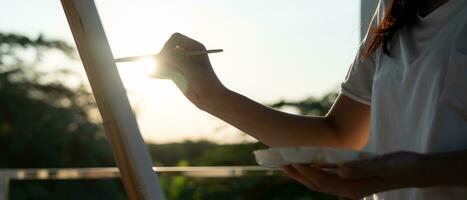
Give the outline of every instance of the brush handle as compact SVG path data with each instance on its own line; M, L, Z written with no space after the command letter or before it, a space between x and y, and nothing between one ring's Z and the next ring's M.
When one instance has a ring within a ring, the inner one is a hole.
M211 53L219 53L224 51L221 49L213 49L211 50L206 50L188 51L180 51L180 54L186 56L190 56L203 55ZM149 55L143 55L137 56L125 57L114 59L115 62L127 62L136 61L144 58L153 57L157 57L160 55L158 54L151 54Z

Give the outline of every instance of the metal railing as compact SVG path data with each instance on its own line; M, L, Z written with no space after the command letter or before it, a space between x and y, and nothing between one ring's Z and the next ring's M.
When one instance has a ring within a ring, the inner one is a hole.
M61 180L84 179L96 179L119 178L120 174L118 168L114 167L108 167L104 168L59 168L37 169L0 169L0 200L9 200L10 181L15 180ZM154 167L153 170L159 174L166 175L176 175L190 177L219 178L250 176L273 176L282 174L281 170L266 168L258 166L220 166L206 167Z

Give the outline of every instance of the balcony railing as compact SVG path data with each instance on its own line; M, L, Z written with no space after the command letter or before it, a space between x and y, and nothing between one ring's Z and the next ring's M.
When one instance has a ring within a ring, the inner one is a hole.
M0 169L0 200L8 200L10 180L61 180L84 179L96 179L119 178L120 174L118 168L114 167L108 167L106 168L59 168L37 169ZM220 166L206 167L154 167L153 170L159 174L168 175L177 175L189 177L220 178L251 176L273 176L282 174L280 170L276 169L271 169L258 166Z

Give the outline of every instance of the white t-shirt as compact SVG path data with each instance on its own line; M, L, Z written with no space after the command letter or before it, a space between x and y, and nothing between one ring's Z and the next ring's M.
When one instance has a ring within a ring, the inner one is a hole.
M366 45L365 39L362 43L360 51L351 67L345 80L341 86L342 94L360 102L371 105L371 134L367 150L379 153L387 153L397 151L411 151L424 153L435 152L444 152L467 149L467 0L450 0L425 17L418 17L415 23L405 26L395 33L390 43L391 56L385 55L380 47L367 61L361 58ZM467 199L467 187L431 187L421 189L411 188L392 191L378 194L379 199L417 199L424 200L431 199L435 200L444 199ZM381 0L373 18L371 26L375 26L382 20L387 1Z

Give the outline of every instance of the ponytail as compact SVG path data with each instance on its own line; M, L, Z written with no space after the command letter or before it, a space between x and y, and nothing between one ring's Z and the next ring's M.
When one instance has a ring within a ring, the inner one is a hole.
M366 49L363 55L363 58L367 59L382 45L383 50L385 54L390 55L389 44L395 32L403 27L407 24L411 23L416 17L418 9L418 0L391 0L388 7L385 12L382 22L376 27L372 30L370 30L372 34L371 35L369 44Z

